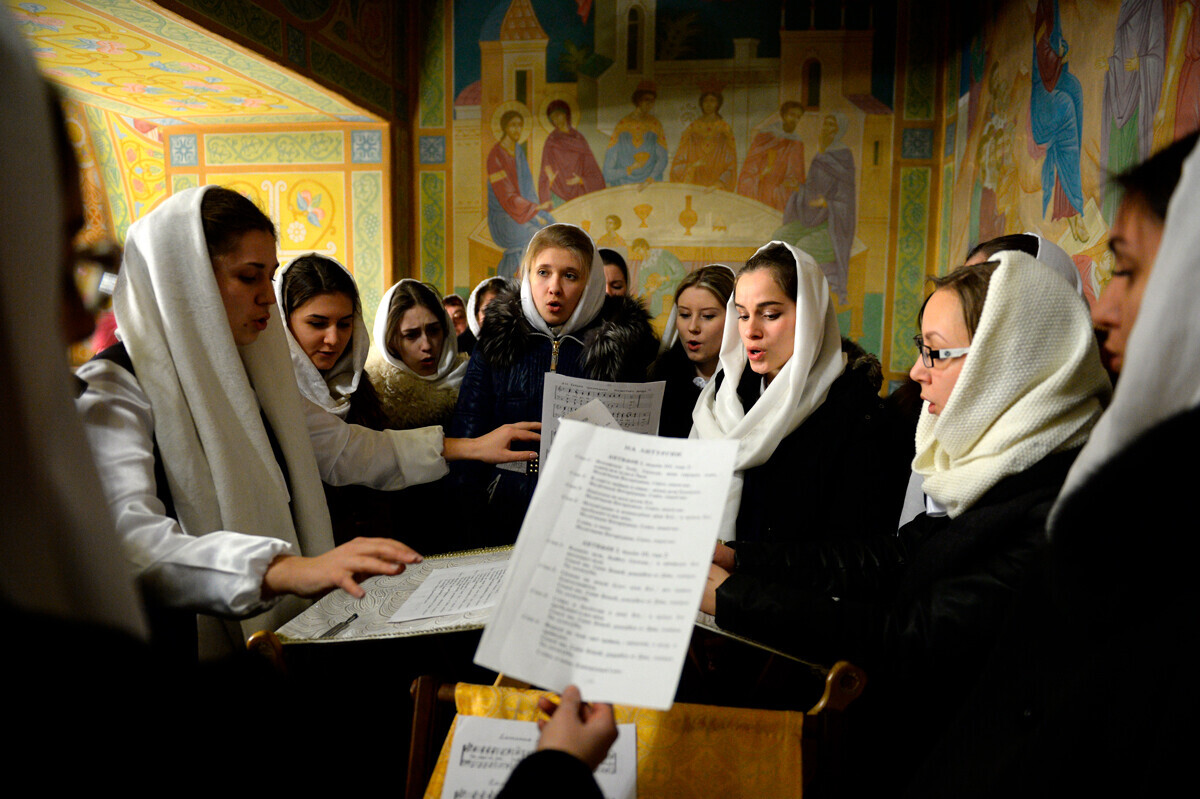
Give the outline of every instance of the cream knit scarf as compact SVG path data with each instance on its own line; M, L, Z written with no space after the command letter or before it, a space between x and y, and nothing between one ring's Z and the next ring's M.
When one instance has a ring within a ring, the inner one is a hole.
M963 513L1003 478L1027 469L1050 454L1083 445L1112 391L1100 362L1088 313L1071 287L1051 269L1023 252L1007 251L996 255L1001 264L992 275L981 318L957 382L940 416L923 412L917 430L913 469L924 476L924 490L954 518Z

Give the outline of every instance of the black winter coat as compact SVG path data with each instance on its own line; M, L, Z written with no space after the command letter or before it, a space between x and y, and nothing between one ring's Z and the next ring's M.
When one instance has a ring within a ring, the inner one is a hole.
M681 344L677 341L673 346L659 356L652 366L650 372L650 381L666 381L658 434L665 437L688 438L692 427L692 412L702 389L693 382L696 375L695 368L684 352Z
M487 307L479 341L470 359L447 436L473 439L505 423L541 420L543 390L546 372L603 381L643 382L658 347L645 307L633 297L608 297L596 319L582 329L554 340L534 329L524 317L518 290L502 292ZM476 516L469 524L483 532L478 544L496 545L514 542L536 483L536 472L525 474L472 463L457 463L451 473L463 492L462 501L471 503Z
M1170 796L1193 784L1200 692L1194 659L1200 648L1200 583L1196 576L1200 545L1195 520L1196 473L1184 458L1200 444L1200 409L1191 409L1152 428L1102 466L1062 503L1036 569L1020 594L1012 619L963 709L908 790L910 796Z
M765 464L746 470L736 527L738 542L783 541L804 538L837 538L870 533L889 525L894 531L911 468L913 431L888 409L877 394L883 376L877 359L846 338L841 343L848 360L845 370L832 385L825 401L794 431L782 441ZM761 376L745 368L737 392L747 411L758 401ZM804 505L803 519L797 515L798 502Z
M845 658L865 668L870 685L855 707L858 750L870 767L859 776L886 780L891 790L904 783L960 706L964 694L976 680L1011 612L1017 592L1045 541L1044 522L1078 449L1049 456L1030 469L1003 479L958 518L919 516L896 533L885 529L869 537L797 542L787 545L737 545L737 570L717 590L718 625L823 663ZM857 784L849 796L868 787Z

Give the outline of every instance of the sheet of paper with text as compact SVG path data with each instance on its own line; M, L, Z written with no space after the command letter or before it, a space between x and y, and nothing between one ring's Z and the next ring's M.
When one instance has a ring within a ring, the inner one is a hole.
M671 707L708 571L736 454L736 442L659 438L597 427L565 419L559 427L553 460L542 473L511 558L499 600L476 653L477 664L554 691L576 683L587 701L603 701L664 710Z

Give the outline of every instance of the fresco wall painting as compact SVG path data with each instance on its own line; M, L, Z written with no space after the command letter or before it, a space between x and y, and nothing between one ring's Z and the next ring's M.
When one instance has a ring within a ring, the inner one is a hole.
M129 226L172 193L211 182L234 185L266 208L279 227L281 259L314 249L348 263L360 281L366 315L372 316L391 273L391 142L387 124L344 99L155 6L133 0L111 0L102 4L55 0L38 3L9 1L9 6L46 75L68 93L63 108L84 176L85 240L123 239ZM259 24L274 17L251 6L228 18L270 43L269 27ZM355 39L364 56L378 56L390 68L390 45L377 31L367 40ZM337 9L322 11L335 32L346 23L349 5L337 2ZM393 104L390 91L376 99L385 106Z
M890 181L894 162L891 106L872 95L872 30L780 30L778 10L692 3L704 13L690 13L688 4L619 0L582 4L552 0L457 0L447 5L448 64L440 76L454 106L449 128L418 126L417 137L439 136L438 162L421 146L415 156L423 227L436 201L427 195L424 175L449 171L445 262L422 265L426 280L445 274L441 287L464 293L489 274L514 274L522 249L538 227L551 221L576 223L627 258L633 290L646 300L659 327L666 321L675 284L686 272L710 262L741 263L775 236L799 243L817 256L831 282L844 332L878 351L883 338L891 205L887 192L862 192L862 186ZM424 70L421 97L438 95L423 83L440 77Z

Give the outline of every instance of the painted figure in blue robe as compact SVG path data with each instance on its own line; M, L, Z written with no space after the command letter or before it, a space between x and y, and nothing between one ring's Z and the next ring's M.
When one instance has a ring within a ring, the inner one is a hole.
M620 120L613 132L605 157L603 172L605 182L608 187L662 180L668 163L668 153L665 146L665 135L662 125L652 112L656 97L656 90L640 86L634 93L632 99L634 111Z
M487 159L488 201L488 226L493 242L505 251L496 271L499 276L512 278L516 275L524 249L534 234L543 227L555 221L549 213L550 202L538 204L537 192L523 144L519 142L523 127L523 116L518 112L510 109L501 116L500 126L503 133L501 139L491 150Z
M1053 200L1052 220L1066 218L1076 239L1087 240L1082 218L1084 206L1080 169L1081 140L1083 111L1080 81L1071 73L1066 59L1069 48L1061 29L1058 0L1038 0L1035 16L1031 96L1031 125L1034 143L1046 149L1042 170L1043 212L1044 217Z

